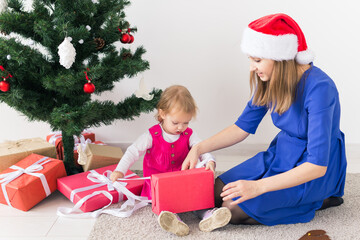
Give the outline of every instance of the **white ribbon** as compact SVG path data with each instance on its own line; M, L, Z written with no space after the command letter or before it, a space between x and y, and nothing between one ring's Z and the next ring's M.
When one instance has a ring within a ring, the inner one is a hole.
M80 165L84 165L86 164L88 160L87 161L87 156L85 152L86 148L87 148L88 144L92 142L91 139L86 139L85 141L85 138L82 134L80 137L80 143L76 143L74 147L74 150L77 150L78 154L78 158L77 161Z
M44 157L37 161L31 165L24 169L16 165L10 166L10 168L15 170L17 170L12 172L3 174L0 175L0 181L2 190L6 201L8 205L12 207L6 189L6 185L15 179L19 177L24 174L33 175L31 176L39 177L43 186L46 196L49 196L51 193L48 183L44 174L40 173L35 173L43 169L43 165L51 161L48 157Z
M56 140L63 137L62 136L62 135L60 131L58 131L50 133L53 134L48 141L50 144L54 145L56 144Z
M84 134L92 133L93 132L89 129L84 129L86 130L83 130L80 136L80 138L75 135L73 136L74 138L74 143L76 144L80 144L80 143L85 147L86 144L92 142L91 139L87 139L86 141L83 135ZM53 131L49 134L52 134L48 142L52 144L53 145L55 145L57 139L62 138L62 132L60 131ZM76 146L75 144L74 150L76 150ZM83 149L85 149L84 147Z
M87 177L90 180L98 184L76 189L73 190L70 195L70 200L73 202L76 193L93 189L107 185L108 191L102 191L96 191L84 197L77 202L73 208L58 207L57 214L59 216L75 218L86 218L91 217L95 218L104 213L113 215L119 217L127 217L131 216L134 211L147 205L152 202L146 197L137 196L131 192L126 188L127 182L117 182L124 180L136 180L149 179L149 177L132 179L127 179L136 175L135 173L125 176L125 178L119 179L114 183L109 179L111 171L107 170L102 174L97 173L95 170L91 170ZM102 194L110 200L109 204L100 209L93 212L83 213L80 209L83 204L89 199L100 194ZM113 209L105 209L113 203L113 196L108 192L113 190L116 190L119 194L119 202L123 200L123 195L127 196L128 200L122 204L121 208ZM124 211L128 207L132 207L132 209ZM140 202L136 203L136 200Z

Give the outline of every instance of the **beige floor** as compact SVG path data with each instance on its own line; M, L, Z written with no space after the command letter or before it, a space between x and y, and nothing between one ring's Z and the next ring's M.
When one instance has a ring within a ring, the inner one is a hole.
M29 211L25 212L0 204L0 240L13 240L17 239L38 240L86 240L95 222L95 219L71 219L57 216L56 211L58 206L69 207L73 207L72 203L60 193L56 191ZM236 152L236 157L234 152L230 153L224 152L214 152L217 159L217 170L221 171L226 170L238 164L252 155L256 149L251 149ZM360 173L360 148L357 146L350 146L347 148L348 164L348 172L355 173ZM138 169L142 166L140 161L131 168Z

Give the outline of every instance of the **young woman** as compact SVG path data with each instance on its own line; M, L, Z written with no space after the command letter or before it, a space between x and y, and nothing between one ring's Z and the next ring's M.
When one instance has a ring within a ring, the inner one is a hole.
M232 215L230 223L237 224L260 224L271 225L307 222L313 219L316 210L332 206L340 205L343 201L341 197L344 193L346 166L344 135L339 129L340 115L340 106L337 88L331 78L313 64L313 54L308 50L304 35L296 22L286 14L273 14L254 21L245 29L241 48L250 58L250 80L253 96L238 119L234 124L193 147L182 165L182 169L193 168L200 154L231 146L242 141L250 134L254 134L265 114L270 111L274 125L281 130L271 143L267 151L261 152L218 177L215 182L215 205L228 207L231 211Z

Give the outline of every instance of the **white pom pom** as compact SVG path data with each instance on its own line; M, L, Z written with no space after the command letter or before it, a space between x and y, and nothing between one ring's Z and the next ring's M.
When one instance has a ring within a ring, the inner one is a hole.
M7 60L11 60L11 55L7 55Z
M60 58L60 64L66 68L67 69L69 69L75 61L76 51L72 44L71 43L68 38L65 38L63 42L58 46L58 54Z
M91 1L95 4L98 4L100 2L97 0L93 0Z
M86 25L86 28L89 32L91 29L92 28L88 25Z
M142 77L139 84L139 88L135 93L136 97L140 98L144 98L143 99L148 101L152 100L154 96L153 94L149 94L149 92L145 85L144 81L144 77Z
M81 44L85 43L84 42L83 38L82 40L81 38L78 42Z
M295 58L296 62L300 64L308 64L314 61L315 55L313 51L309 49L307 49L307 50L299 52L297 54Z
M7 9L8 5L7 0L0 0L0 13L5 11Z

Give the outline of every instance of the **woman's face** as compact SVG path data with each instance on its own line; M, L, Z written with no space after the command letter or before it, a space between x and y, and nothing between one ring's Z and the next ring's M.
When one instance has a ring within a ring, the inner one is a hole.
M269 81L272 75L274 64L274 60L269 59L265 59L253 57L249 57L250 61L250 71L254 71L262 81Z

